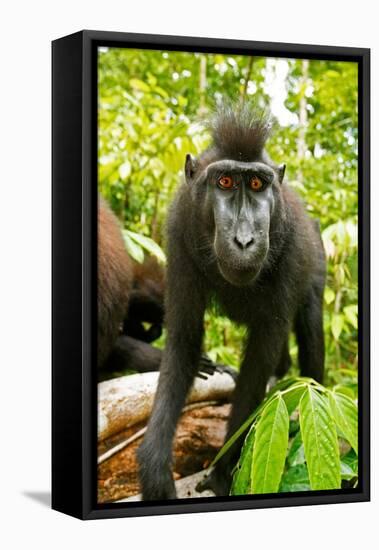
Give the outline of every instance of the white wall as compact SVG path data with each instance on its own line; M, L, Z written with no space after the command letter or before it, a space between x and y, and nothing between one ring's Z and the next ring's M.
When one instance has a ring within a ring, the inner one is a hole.
M1 153L0 174L0 258L1 385L0 476L1 538L9 541L2 548L65 548L89 544L93 548L143 547L160 548L236 548L238 544L251 548L303 548L307 550L338 547L345 549L359 548L364 537L368 537L367 548L373 548L377 542L379 508L377 498L378 437L374 433L373 503L116 520L83 523L52 511L27 493L47 494L50 481L50 105L50 40L83 28L151 33L191 35L273 41L371 47L373 56L373 122L378 122L378 32L374 1L289 0L278 2L267 0L254 7L258 2L241 0L191 1L185 6L184 0L101 1L96 0L14 1L1 3L0 109L0 149ZM379 228L377 179L379 169L373 165L373 246ZM375 339L379 308L378 291L373 288L373 335ZM378 125L373 124L373 151L378 150ZM375 428L379 401L376 397L373 406ZM377 390L377 376L373 367L373 396ZM377 274L378 255L373 253L373 270ZM378 347L373 340L374 356Z

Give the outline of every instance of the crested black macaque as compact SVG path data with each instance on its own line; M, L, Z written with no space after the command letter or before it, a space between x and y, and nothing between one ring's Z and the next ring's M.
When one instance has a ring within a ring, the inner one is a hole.
M185 163L185 180L179 188L170 210L168 220L168 258L166 308L167 344L160 369L160 380L147 432L138 451L140 478L144 500L177 498L171 468L172 443L177 421L194 378L202 344L204 311L211 300L216 300L224 312L235 322L247 326L247 336L226 437L230 437L263 399L267 382L271 374L287 372L290 360L288 350L289 332L294 328L298 343L301 374L322 381L324 366L324 348L322 310L325 275L325 258L318 224L309 218L299 196L283 181L285 165L276 166L263 150L271 128L270 118L246 104L235 107L224 103L209 124L214 142L197 160L187 155ZM211 488L218 495L228 495L231 483L231 471L239 455L240 447L236 443L216 465L210 476L204 480L198 489Z

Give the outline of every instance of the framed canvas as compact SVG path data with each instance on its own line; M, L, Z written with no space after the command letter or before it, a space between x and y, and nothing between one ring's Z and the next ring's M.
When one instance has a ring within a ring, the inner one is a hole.
M53 79L53 274L52 508L83 519L365 501L370 496L369 286L370 54L368 49L89 31L83 31L52 42Z

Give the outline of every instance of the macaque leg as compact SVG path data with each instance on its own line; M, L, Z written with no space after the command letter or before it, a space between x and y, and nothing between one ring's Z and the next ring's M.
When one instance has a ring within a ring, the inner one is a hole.
M252 329L249 336L234 395L232 411L227 430L226 441L234 434L262 401L265 395L266 387L269 378L274 372L280 360L284 344L288 339L289 329L274 325L271 329L263 324L260 326L265 326L266 331ZM219 460L211 474L198 485L198 490L212 489L219 496L225 496L229 494L232 479L231 472L239 457L244 437L241 435L228 452Z
M185 403L186 397L192 384L199 367L203 329L204 301L199 295L195 295L193 287L193 279L187 269L178 285L178 277L174 277L169 285L167 314L166 321L168 333L168 339L161 366L158 387L151 416L148 424L148 428L138 452L139 469L143 500L160 500L177 498L171 469L172 463L172 445L178 419Z
M162 358L162 350L154 347L147 343L128 336L123 335L118 337L114 347L103 368L109 372L130 369L141 373L145 372L158 371Z
M269 379L266 389L267 392L271 390L278 382L280 379L286 375L291 365L291 358L289 352L289 343L290 342L286 341L283 346L281 357L273 375Z
M278 379L283 377L288 371L291 365L291 359L289 351L289 344L288 339L284 344L282 350L281 356L278 364L275 370L274 376L275 375Z
M322 384L324 372L324 358L325 354L324 343L323 320L323 295L322 290L312 287L306 300L300 308L295 321L295 329L298 343L299 355L299 363L301 375L313 378Z

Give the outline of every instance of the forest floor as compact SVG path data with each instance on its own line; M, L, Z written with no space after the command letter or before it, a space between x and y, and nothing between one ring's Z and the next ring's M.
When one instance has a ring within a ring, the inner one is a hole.
M183 413L178 425L174 445L174 479L178 480L191 475L207 468L221 447L225 436L227 420L230 412L230 404L222 404L218 405L206 406ZM136 495L140 492L136 455L136 451L141 442L142 438L140 438L98 466L98 503L112 502ZM122 441L128 438L142 428L144 424L138 424L111 437L98 445L98 452L99 456Z

